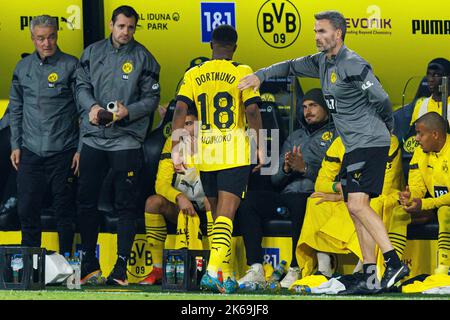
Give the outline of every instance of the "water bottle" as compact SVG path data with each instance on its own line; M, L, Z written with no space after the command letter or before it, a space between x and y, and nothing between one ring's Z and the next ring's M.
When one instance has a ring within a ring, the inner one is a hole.
M276 267L269 280L269 282L275 282L275 281L279 282L285 273L286 272L286 268L287 262L284 260L282 260L277 267Z
M263 287L260 283L256 282L245 282L239 285L239 290L244 291L248 291L246 292L252 291L256 291L262 289L263 289Z
M64 255L65 260L71 265L70 254L69 252L65 252Z
M300 294L304 295L307 294L311 294L311 288L309 286L305 285L296 285L290 289L290 292L293 294Z
M24 269L23 268L23 259L21 254L16 254L12 256L11 263L11 267L13 271L13 283L19 283L19 276L20 270Z
M169 256L167 260L166 267L166 282L169 284L175 284L175 265L174 261L173 256Z
M176 260L176 283L180 285L182 285L183 284L185 268L184 267L184 262L182 258L181 257L177 257Z
M196 269L195 273L196 275L197 285L200 285L200 282L203 275L204 274L203 269L203 257L199 256L197 256L195 257L196 263Z
M272 282L267 282L264 289L265 289L266 292L273 294L278 294L281 290L281 286L279 282L278 281L274 281Z
M74 254L73 264L72 266L74 270L74 281L75 289L81 289L81 282L80 284L81 278L81 262L78 251L77 253L76 251Z
M80 281L81 279L81 263L78 252L77 251L72 259L69 258L69 254L65 255L73 271L71 275L67 278L66 283L67 288L71 290L74 289L81 289Z
M277 214L283 218L288 218L290 214L288 208L284 207L277 207L276 210Z

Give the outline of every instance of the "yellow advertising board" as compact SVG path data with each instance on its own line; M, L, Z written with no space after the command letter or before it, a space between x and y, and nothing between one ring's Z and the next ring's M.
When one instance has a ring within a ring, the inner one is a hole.
M2 49L0 52L0 99L8 99L13 70L23 54L34 52L34 47L31 40L29 27L31 19L37 15L47 14L51 16L57 17L59 30L58 39L58 44L61 50L69 54L79 57L83 49L83 43L82 0L58 0L60 1L48 0L37 1L31 0L22 0L18 1L6 1L2 2L2 9L0 12L0 38L2 41Z
M209 37L213 28L222 23L228 23L235 26L239 35L237 51L233 60L250 65L255 70L279 61L311 54L316 52L314 36L314 14L320 11L333 9L342 12L347 20L347 35L344 41L348 47L354 50L370 63L395 105L401 104L403 89L408 79L414 76L424 76L428 62L435 57L445 57L450 59L450 2L446 0L431 0L425 2L421 0L398 1L382 0L350 0L346 1L324 0L251 0L220 1L182 0L163 1L155 0L130 0L125 3L134 7L141 17L136 35L136 39L146 46L154 55L161 65L161 73L162 103L169 101L175 94L178 81L194 59L198 57L210 57ZM108 25L113 10L126 2L118 0L104 0L105 18L105 34L109 35ZM318 80L300 79L304 91L320 85Z

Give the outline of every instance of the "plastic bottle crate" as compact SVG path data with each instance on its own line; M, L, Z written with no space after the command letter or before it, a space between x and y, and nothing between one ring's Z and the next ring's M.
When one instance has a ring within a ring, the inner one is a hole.
M46 250L42 248L32 247L10 246L0 246L0 290L43 290L45 287L45 258ZM17 254L20 254L23 260L23 268L19 271L18 281L14 283L13 271L11 267L11 263L12 257Z
M208 265L210 250L193 250L183 249L177 250L163 249L163 268L162 290L183 292L184 291L200 291L200 280L206 271L207 263ZM169 257L174 257L173 261L176 261L176 257L180 258L184 266L184 277L182 281L175 281L175 283L167 283L166 268ZM201 270L197 270L197 257L201 257Z

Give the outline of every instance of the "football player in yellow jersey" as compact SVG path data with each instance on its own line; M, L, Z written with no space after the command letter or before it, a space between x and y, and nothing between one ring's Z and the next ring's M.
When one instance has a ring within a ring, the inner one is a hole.
M446 76L450 76L450 61L444 58L438 58L431 60L427 67L427 72L426 76L429 89L432 94L430 97L419 99L415 104L412 116L410 123L410 126L413 126L416 120L426 113L429 112L436 112L442 115L442 95L439 88L442 82L442 77Z
M450 265L450 175L449 171L450 159L450 136L447 132L447 125L445 120L436 112L430 112L419 118L416 122L416 139L422 148L416 148L410 166L408 185L405 190L399 193L399 200L402 206L397 207L391 223L398 235L402 235L406 240L406 228L411 219L410 214L416 213L427 210L437 210L439 224L438 247L438 264L435 274L448 274ZM427 192L432 196L426 197Z
M367 241L361 249L354 225L343 200L340 182L336 182L336 178L341 170L342 160L345 153L345 148L339 136L328 149L324 159L315 184L315 191L308 200L305 218L299 241L297 245L296 253L299 265L302 269L302 277L311 275L314 267L315 254L317 254L319 274L330 277L332 273L329 255L324 253L348 253L352 252L363 261L363 275L368 278L373 274L377 260L374 241ZM402 171L398 139L391 134L391 141L383 185L382 194L370 200L370 205L381 218L386 225L389 221L391 212L397 201L397 192L401 190L402 176ZM365 294L364 287L354 289L352 294ZM379 268L382 262L381 255L378 264Z
M259 164L252 170L259 170L264 160L264 150L258 142L258 133L262 126L258 104L261 100L259 94L251 89L240 91L237 87L239 80L253 71L250 67L232 61L233 55L237 47L237 32L232 26L222 25L213 30L211 43L212 59L187 71L179 90L173 120L173 131L172 138L173 144L172 157L176 171L184 171L184 165L178 147L188 106L195 104L198 111L200 124L198 138L199 169L204 191L210 203L214 218L210 259L200 285L203 289L223 293L231 293L236 291L237 285L230 262L233 221L237 209L246 191L250 170L251 156L249 138L246 131L247 123L252 137L256 142ZM218 272L221 268L224 282L219 281Z
M405 113L401 117L398 118L399 122L395 129L400 133L396 135L403 141L403 158L411 159L415 149L419 145L415 139L416 134L414 125L415 121L427 112L436 112L442 115L443 111L442 104L442 94L440 91L439 86L441 85L443 76L450 76L450 61L444 58L435 58L428 63L426 74L428 88L432 96L419 98L414 104L413 110ZM410 123L405 126L402 122L408 120L409 113L411 117ZM448 103L450 106L450 96L448 99ZM403 170L407 170L407 166L405 166Z
M205 197L197 168L194 167L195 159L194 149L192 145L196 140L194 133L194 126L197 119L197 111L195 106L188 108L184 129L188 131L190 138L183 141L183 143L189 143L189 147L184 146L183 150L189 153L187 156L186 171L182 174L176 173L171 159L172 143L171 137L167 138L162 151L159 163L155 185L156 194L147 198L145 208L145 220L146 234L152 258L152 263L153 267L152 271L140 284L147 285L160 284L163 274L162 268L163 256L163 250L167 234L166 220L176 224L180 211L191 216L198 215L202 221L206 220L205 210L207 213L210 209Z

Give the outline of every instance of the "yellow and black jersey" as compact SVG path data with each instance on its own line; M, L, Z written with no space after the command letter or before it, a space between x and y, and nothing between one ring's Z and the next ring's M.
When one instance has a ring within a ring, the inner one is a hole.
M315 191L320 192L333 193L332 185L336 181L340 171L342 162L345 152L345 148L340 137L337 137L330 146L322 162L315 185ZM401 158L398 139L393 135L391 135L391 141L388 160L386 167L385 175L382 194L384 195L388 195L401 190L402 184L402 173Z
M171 156L172 148L172 141L171 137L168 137L163 148L159 162L155 186L156 193L164 197L172 203L176 203L176 196L182 192L187 196L189 200L195 202L200 209L204 208L204 199L205 197L198 170L194 165L196 161L196 155L189 155L185 157L186 161L185 165L187 168L185 174L176 174ZM185 150L185 148L181 148L181 150Z
M211 60L192 68L186 72L176 100L181 100L189 105L196 104L200 123L198 143L200 157L198 167L200 171L216 171L250 164L249 142L246 132L246 124L245 107L251 104L260 102L259 92L255 92L250 88L241 92L237 87L241 78L252 73L252 69L246 65L242 65L229 60Z
M422 210L427 210L444 206L450 206L450 195L449 191L450 187L450 175L449 171L450 163L450 135L447 135L445 144L441 151L436 153L434 152L424 153L421 147L416 148L413 157L410 162L408 184L410 189L412 198L422 198ZM428 191L431 196L432 197L423 199Z
M417 100L414 106L414 108L410 124L410 127L414 125L415 121L423 115L429 112L436 112L441 115L442 115L442 102L440 101L435 101L432 97L424 97ZM450 96L448 99L448 104L450 104ZM448 114L450 114L450 111L448 111Z

